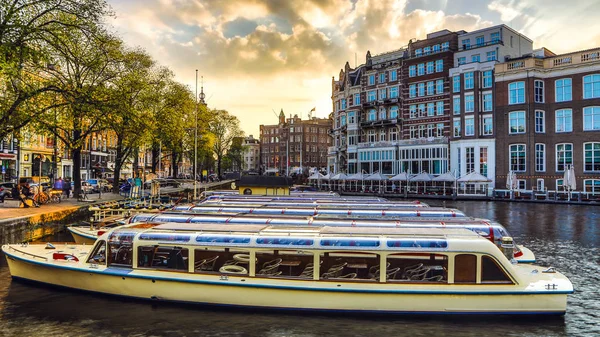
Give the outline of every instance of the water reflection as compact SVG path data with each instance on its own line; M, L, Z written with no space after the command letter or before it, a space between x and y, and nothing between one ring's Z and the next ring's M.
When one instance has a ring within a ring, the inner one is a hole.
M587 206L477 202L446 202L445 206L457 208L472 216L494 219L507 227L519 242L533 250L540 264L554 266L569 276L575 286L576 293L569 297L568 311L564 318L540 319L533 317L517 318L445 317L389 317L335 316L235 311L222 309L218 310L194 306L167 305L88 294L11 281L4 257L0 258L0 335L15 336L112 336L116 335L153 336L188 336L192 335L213 336L393 336L401 335L422 336L542 336L599 335L600 305L597 301L597 286L600 282L600 245L597 225L600 221L599 209ZM64 241L69 237L62 235L52 240Z

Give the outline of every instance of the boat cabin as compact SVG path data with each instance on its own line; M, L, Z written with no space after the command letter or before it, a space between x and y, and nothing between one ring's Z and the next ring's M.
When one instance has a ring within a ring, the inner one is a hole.
M382 283L480 284L486 283L503 284L514 284L519 282L511 272L513 265L493 243L471 231L465 229L373 228L326 227L283 227L261 225L183 224L174 223L156 224L139 223L132 226L114 230L101 236L87 258L88 263L99 266L218 276L222 278L235 277L303 281Z

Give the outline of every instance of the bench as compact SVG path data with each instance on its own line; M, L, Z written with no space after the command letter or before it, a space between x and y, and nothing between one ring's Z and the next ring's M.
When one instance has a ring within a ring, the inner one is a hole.
M21 201L19 200L5 198L3 204L2 202L2 207L7 208L20 208L21 206Z

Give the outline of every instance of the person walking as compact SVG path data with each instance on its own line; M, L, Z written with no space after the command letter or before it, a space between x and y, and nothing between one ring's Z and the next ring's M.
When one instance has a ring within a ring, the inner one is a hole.
M62 189L63 193L65 196L65 198L69 198L71 189L71 183L70 179L65 179L65 180L62 185Z
M22 188L21 184L18 184L14 186L11 192L13 199L18 200L23 203L23 207L25 208L29 208L30 207L25 201L25 196L26 195L22 194L23 186Z

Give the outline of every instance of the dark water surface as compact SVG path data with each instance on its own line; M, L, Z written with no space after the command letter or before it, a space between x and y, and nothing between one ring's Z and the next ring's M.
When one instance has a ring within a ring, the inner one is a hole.
M526 246L534 252L540 265L556 267L568 276L574 284L576 292L569 297L567 315L557 318L525 317L521 318L467 317L417 317L329 316L247 311L216 310L193 306L161 305L43 287L12 281L3 256L0 263L0 336L600 336L600 207L567 205L477 202L428 202L433 206L441 205L458 208L469 215L496 220L506 226L518 243ZM63 236L53 240L66 241L69 237Z

